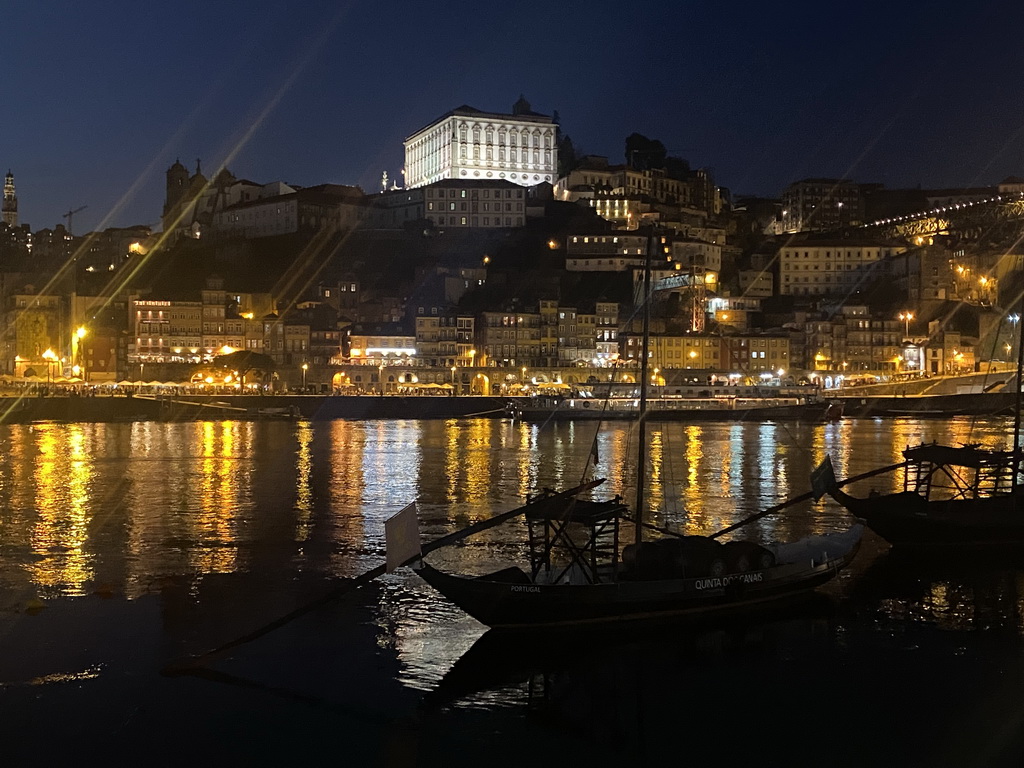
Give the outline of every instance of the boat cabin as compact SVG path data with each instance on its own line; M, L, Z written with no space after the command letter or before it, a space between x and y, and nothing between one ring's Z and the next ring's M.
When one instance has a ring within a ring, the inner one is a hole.
M627 509L618 496L613 499L599 502L573 498L569 499L552 497L550 504L545 504L543 496L533 500L526 514L529 537L531 580L535 583L570 583L591 584L613 581L618 568L619 554L619 528L621 518L627 514Z
M927 499L973 499L1008 493L1014 489L1014 475L1020 471L1020 457L1015 457L1014 452L985 449L976 444L957 446L950 446L933 443L909 447L902 452L907 462L904 475L904 491L914 492Z

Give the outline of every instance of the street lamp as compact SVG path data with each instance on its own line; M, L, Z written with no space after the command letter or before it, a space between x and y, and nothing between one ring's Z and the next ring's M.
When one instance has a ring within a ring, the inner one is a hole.
M468 355L469 353L470 361L470 367L474 367L474 360L477 353L478 352L474 349L470 349Z
M52 380L52 372L51 365L57 361L57 355L48 347L42 354L43 359L46 360L47 366L47 377L48 385Z
M82 348L82 341L89 331L83 326L79 326L75 332L75 353L72 357L72 362L73 368L79 369L73 373L77 377L81 373L81 378L85 379L85 365L84 352Z
M452 387L453 395L457 395L458 391L456 383L456 366L452 365L450 370L452 375Z
M304 362L301 366L302 372L302 382L303 392L305 392L306 382L306 375L308 368L308 363Z
M905 322L905 336L909 336L909 323L914 317L913 313L907 311L899 314L899 319Z

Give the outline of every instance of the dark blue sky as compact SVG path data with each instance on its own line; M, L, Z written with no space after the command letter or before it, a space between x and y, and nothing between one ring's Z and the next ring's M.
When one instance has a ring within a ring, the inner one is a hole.
M505 112L522 92L540 112L560 111L562 127L580 150L621 161L624 138L634 130L661 140L669 150L713 171L716 182L739 194L777 195L788 182L808 176L843 176L897 186L955 187L994 183L1009 174L1024 175L1024 104L1019 51L1024 9L1014 2L802 2L775 3L558 1L465 2L269 0L41 2L4 5L4 64L0 74L0 171L14 170L22 220L36 229L56 225L68 208L89 207L75 216L74 231L159 221L165 169L179 156L192 170L199 156L208 175L224 162L238 177L298 184L347 183L375 191L383 169L394 179L402 168L402 138L459 104Z

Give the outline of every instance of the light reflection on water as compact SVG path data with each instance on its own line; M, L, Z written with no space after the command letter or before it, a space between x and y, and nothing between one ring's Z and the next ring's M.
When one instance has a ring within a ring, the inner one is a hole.
M265 569L301 569L328 576L349 576L374 563L383 553L383 519L416 498L427 535L437 536L507 509L538 489L572 486L591 474L609 479L594 495L620 494L632 505L635 486L635 435L631 425L558 424L543 426L492 420L297 423L231 422L13 425L0 430L0 522L3 532L0 573L3 583L48 595L81 595L99 581L140 595L161 578ZM690 533L708 533L807 490L809 470L829 452L841 478L899 461L905 445L933 439L1001 447L1010 441L1008 420L846 421L823 425L653 423L649 428L648 513L654 523ZM829 503L765 519L753 533L766 540L830 531L844 524L844 513ZM481 537L484 546L466 546L459 553L471 559L487 557L488 546L507 547L508 532L496 528ZM585 471L596 434L599 458L596 470ZM895 488L898 478L869 481Z
M121 594L132 599L159 592L171 581L188 583L193 599L202 601L204 578L255 574L284 586L301 575L325 580L356 575L382 561L384 519L415 498L419 505L424 536L431 539L515 506L530 492L573 485L592 473L609 479L594 495L620 494L632 505L635 486L635 431L627 424L562 423L544 426L493 420L398 421L234 422L9 425L0 428L0 582L5 596L0 608L23 605L37 596L75 598L96 594ZM841 478L899 461L905 445L932 440L1006 448L1012 440L1009 420L955 421L859 420L824 425L651 423L647 469L649 516L653 523L689 533L709 533L807 490L810 470L829 452ZM415 688L428 687L482 629L405 571L386 578L388 599L376 608L403 663L402 682ZM994 590L941 576L912 593L880 595L877 610L887 618L958 627L980 619L1019 625L1024 609L1018 571ZM524 555L522 523L493 529L435 557L441 564L479 573ZM782 540L843 528L849 519L835 504L804 504L760 521L747 534L764 540ZM596 472L586 470L595 436L599 458ZM868 481L880 489L895 489L898 477Z
M619 494L633 504L635 433L629 425L555 424L546 426L483 420L434 421L236 422L0 426L0 692L9 697L41 685L63 710L26 693L15 708L35 730L26 741L52 738L53 711L76 712L86 726L61 725L65 743L81 743L114 722L116 743L135 728L141 743L154 743L174 729L217 723L211 744L223 741L222 719L267 713L258 730L290 744L308 742L310 707L266 698L244 700L218 683L174 680L162 687L143 676L186 648L199 651L243 634L382 561L384 519L415 497L426 537L433 538L515 506L530 492L579 483L597 437L599 475L609 479L594 495ZM962 700L964 711L977 703L978 680L1018 668L1024 631L1024 564L921 562L886 554L876 538L827 591L844 607L743 630L629 639L630 645L568 647L552 669L546 706L585 737L566 742L575 760L583 743L645 746L655 733L671 734L675 760L681 700L701 717L702 738L727 765L765 760L764 746L795 730L792 713L799 712L800 741L818 733L820 755L842 742L860 764L872 764L875 737L851 744L848 732L904 734L904 712ZM807 490L809 470L829 452L841 477L900 461L904 446L932 440L1006 447L1012 442L1010 420L860 420L824 425L651 423L648 473L652 521L679 531L707 533ZM484 672L500 671L514 648L489 649L483 629L403 568L215 663L361 712L369 695L394 708L444 685L457 662L482 658ZM533 679L484 675L490 682L458 697L459 714L486 712L494 720L454 720L452 741L477 763L494 758L491 736L503 726L527 740L539 736L513 708L535 705ZM444 564L479 572L523 553L521 525L508 525L431 556ZM849 518L832 503L804 504L758 522L750 533L764 540L786 539L845 526ZM1015 712L1019 678L1009 675L1004 711ZM739 741L753 745L742 762L720 751ZM932 696L958 670L970 684ZM186 713L173 725L137 711ZM897 478L876 478L859 488L896 488ZM944 721L933 712L918 719L938 734ZM358 719L349 742L371 742ZM735 740L736 715L744 717L745 740ZM191 715L209 697L206 716ZM769 685L768 699L748 698ZM925 740L907 732L914 750ZM828 707L806 706L826 696ZM118 670L134 669L122 683Z

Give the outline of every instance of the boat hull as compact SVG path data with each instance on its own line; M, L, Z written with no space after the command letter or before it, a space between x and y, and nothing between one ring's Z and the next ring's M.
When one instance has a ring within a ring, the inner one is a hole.
M727 422L792 421L823 422L836 420L842 416L841 406L829 403L805 403L790 405L743 407L715 407L699 406L681 400L662 404L656 402L647 410L647 419L657 421L714 421ZM526 421L571 420L636 420L638 409L633 405L610 404L606 407L601 400L575 400L548 407L532 407L528 405L517 408L517 415Z
M905 546L952 546L961 547L1024 546L1024 491L972 499L928 500L912 492L856 497L837 491L832 494L850 512L863 520L868 527L891 544Z
M835 577L856 553L855 546L847 555L820 563L787 564L760 571L732 574L717 578L702 578L649 581L620 581L615 583L578 585L560 584L504 583L483 577L466 577L439 571L423 561L415 570L423 579L467 613L482 623L492 627L562 626L647 620L688 616L696 618L752 611L775 602L805 594Z

